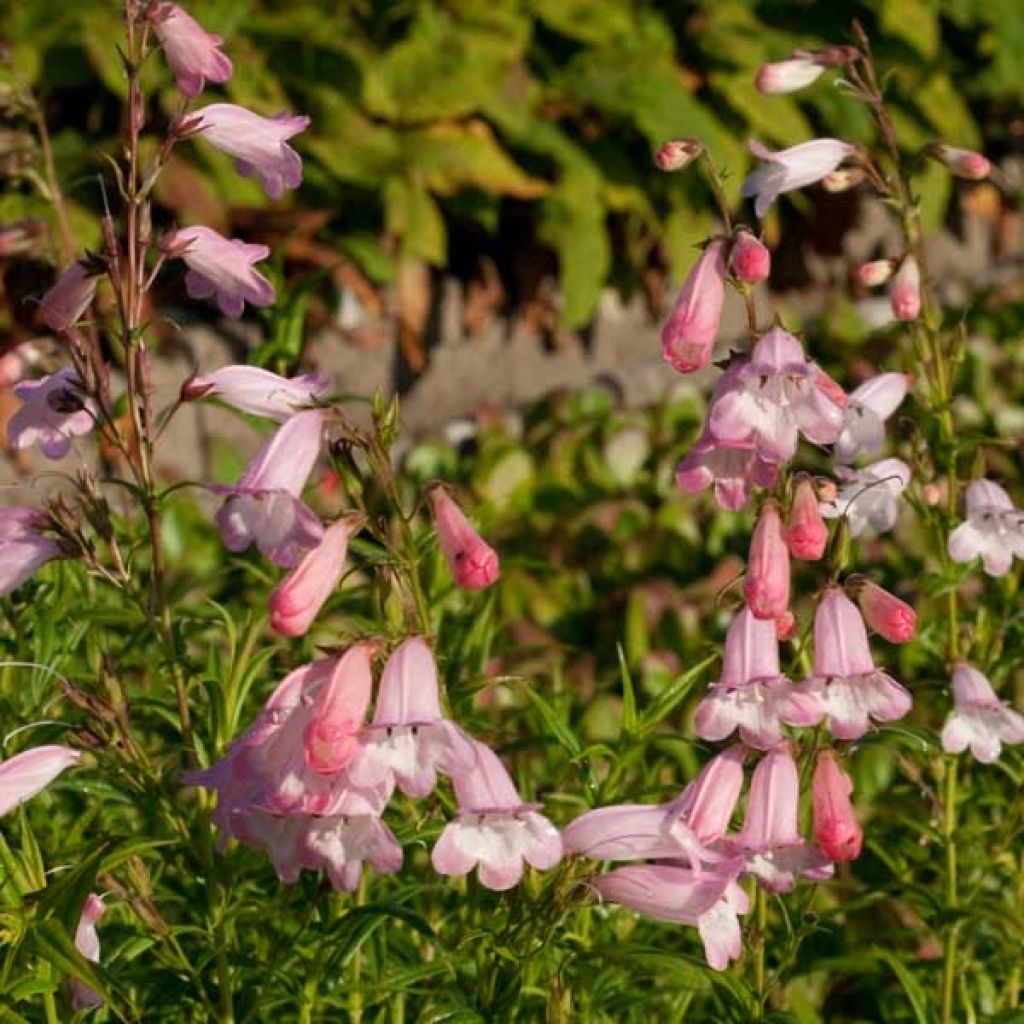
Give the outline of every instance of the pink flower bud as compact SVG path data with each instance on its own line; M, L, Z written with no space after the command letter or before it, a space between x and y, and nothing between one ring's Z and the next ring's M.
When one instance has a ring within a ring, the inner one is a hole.
M165 2L157 5L151 14L153 30L163 49L166 61L175 77L178 87L186 97L193 99L201 93L206 79L218 83L226 82L233 72L232 62L219 50L222 41L219 36L205 32L199 23L177 4Z
M834 170L824 176L821 180L822 188L829 193L836 194L851 190L861 184L866 179L866 172L861 168L853 167Z
M499 577L500 567L498 555L480 536L443 485L437 484L430 488L427 495L434 517L440 545L458 586L471 590L482 589L491 585Z
M832 751L827 749L819 752L812 784L812 796L814 831L816 840L822 852L832 861L841 862L855 860L861 852L863 833L854 815L850 799L852 791L852 782L839 766Z
M725 240L720 238L710 242L688 276L661 335L663 358L679 372L689 374L709 364L719 327L724 302L726 269L724 259Z
M905 643L912 639L916 630L916 614L913 608L871 581L865 581L858 590L857 599L863 616L868 626L891 643Z
M917 319L921 309L920 272L916 259L911 255L907 255L892 281L890 292L890 302L893 314L898 320L907 321Z
M86 897L77 926L74 941L76 949L87 960L93 963L98 963L100 959L100 943L96 926L106 909L101 897L93 892ZM104 999L87 985L73 977L70 984L72 1006L74 1010L80 1010L97 1007L103 1005Z
M54 285L46 292L41 301L40 312L45 323L52 331L63 332L73 327L86 311L94 299L98 278L95 270L86 260L79 260L69 266Z
M326 775L335 774L347 765L357 752L359 731L362 726L370 700L372 686L371 659L378 646L376 641L364 641L351 646L336 663L329 681L320 694L304 735L305 761L315 772Z
M991 162L982 154L969 150L953 147L943 143L934 143L925 147L925 153L929 156L944 164L955 176L970 180L981 180L987 177L991 171Z
M922 498L926 505L933 507L939 504L942 499L942 489L935 482L929 482L922 485L921 490Z
M855 272L855 276L858 282L864 286L870 288L879 286L887 282L892 275L894 268L893 260L883 259L868 262L858 266Z
M654 162L659 169L666 172L670 172L680 170L686 167L702 153L704 149L703 143L699 139L692 137L668 140L659 147L654 156Z
M786 534L786 541L792 557L816 562L824 553L828 538L828 529L821 515L817 498L811 480L803 476L797 483Z
M741 228L736 235L730 257L730 262L733 273L741 281L751 284L761 282L769 277L771 266L771 257L768 248L747 229Z
M787 611L775 619L775 626L776 638L781 641L785 641L790 639L794 635L796 627L796 620L794 615L791 611Z
M763 506L753 535L744 585L744 593L751 612L757 619L779 619L788 609L790 594L790 569L789 554L784 540L779 509L775 503L769 501Z
M763 64L758 72L755 81L756 86L759 91L766 94L784 94L799 90L814 82L824 71L825 67L816 62L811 54L795 55L789 60Z

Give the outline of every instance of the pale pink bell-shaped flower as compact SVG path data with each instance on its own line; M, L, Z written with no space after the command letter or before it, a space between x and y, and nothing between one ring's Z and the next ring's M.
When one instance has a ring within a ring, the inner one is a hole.
M802 838L798 828L799 794L799 774L792 752L786 743L772 750L763 757L754 770L744 822L740 832L727 843L731 851L744 858L746 872L753 875L764 888L776 893L788 892L794 887L797 875L801 874L817 882L831 877L835 868L818 849Z
M380 818L371 814L336 814L308 817L299 839L299 852L305 867L315 870L324 868L333 887L338 890L352 892L358 887L364 862L369 864L378 874L393 874L401 868L403 860L402 850L390 829Z
M769 207L781 193L803 188L820 180L856 151L854 146L835 139L826 138L813 140L779 151L772 151L756 141L749 142L749 150L765 163L750 174L742 184L742 194L746 197L756 197L755 212L759 218L763 218Z
M463 876L477 866L480 883L487 888L500 891L514 887L522 877L524 861L541 871L553 867L562 858L563 848L560 832L536 810L537 805L523 803L508 773L495 753L481 743L474 741L475 758L473 766L453 779L460 817L446 825L432 852L432 864L440 875Z
M34 797L67 768L79 762L82 756L79 751L60 745L45 745L26 750L0 763L0 816L6 814L22 803Z
M892 280L889 293L891 309L894 317L902 321L910 321L918 318L921 310L921 286L920 269L915 258L908 254L904 259Z
M988 177L992 168L991 162L982 154L974 151L955 147L942 143L934 143L925 147L926 154L944 164L954 175L969 180L977 181Z
M889 722L901 719L910 711L912 700L910 693L895 680L874 665L864 622L858 609L839 587L830 587L822 599L815 614L814 633L814 671L802 688L818 698L832 734L838 739L855 740L867 733L871 720Z
M312 407L330 391L330 380L326 374L316 372L288 379L259 367L240 365L229 365L207 374L196 375L186 382L182 389L182 400L192 400L209 397L214 397L240 411L283 422L297 412Z
M748 284L756 284L769 278L771 267L771 255L767 247L750 231L745 228L740 228L735 235L730 255L730 266L736 278Z
M366 642L353 644L339 659L327 684L321 691L312 709L312 714L304 735L306 762L313 770L321 774L330 775L337 773L351 761L357 752L357 736L364 722L372 691L372 675L371 658L376 645Z
M948 753L959 754L970 746L972 755L980 762L988 764L997 760L1004 744L1024 744L1024 717L998 698L986 676L974 667L962 662L955 667L953 676L954 708L947 719L941 734L942 747Z
M948 542L948 553L955 562L964 563L978 557L982 558L984 571L991 576L1005 575L1011 568L1013 557L1024 558L1024 511L1016 508L1006 491L996 483L985 479L974 480L968 487L966 499L967 520L951 532Z
M687 277L661 334L663 358L680 373L690 373L708 365L720 324L724 301L726 272L724 256L726 239L716 238L708 244Z
M296 564L304 552L318 544L323 537L323 526L317 517L300 501L300 495L318 456L323 433L323 411L309 410L292 415L261 447L245 469L237 484L231 486L215 485L210 489L228 495L216 518L225 544L230 551L241 552L254 542L262 554L276 564L288 568Z
M105 905L98 894L90 893L86 898L76 929L74 943L77 950L85 959L93 963L98 963L100 959L100 944L96 925L105 912ZM102 1006L104 1001L102 997L87 985L76 978L70 980L71 1001L72 1007L75 1011Z
M894 261L887 259L881 259L860 264L855 271L856 278L859 283L870 288L877 287L887 282L890 278L895 268Z
M815 561L821 558L824 553L828 539L828 529L822 518L813 482L804 475L797 480L785 536L790 555L801 560Z
M428 489L427 494L435 521L439 543L458 587L471 590L482 589L491 585L499 577L500 567L498 555L481 537L443 485L435 484Z
M821 514L828 519L846 517L851 537L857 537L869 527L880 533L891 530L897 519L903 493L911 478L910 466L898 459L892 458L879 461L859 470L837 467L836 474L844 483L833 501L821 501Z
M57 332L65 332L75 325L84 314L93 301L99 277L95 267L90 260L79 260L69 266L55 283L42 297L40 311L43 320L50 329Z
M302 180L302 162L295 150L286 141L306 129L311 121L308 117L283 113L273 118L266 118L235 104L219 103L206 106L195 113L198 118L197 132L210 144L235 158L238 172L245 177L259 177L267 195L274 199L280 198L285 190L297 188Z
M907 643L915 636L917 617L913 608L881 587L869 580L863 580L858 585L856 597L863 617L869 627L891 643Z
M48 561L60 557L62 553L59 543L54 539L43 536L40 532L46 525L46 518L38 509L22 506L0 507L0 596L5 596L23 583Z
M885 438L885 422L896 410L905 398L908 388L908 377L902 373L892 372L877 375L864 382L848 396L843 429L835 444L834 455L840 463L849 464L859 456L872 456L882 448Z
M825 65L818 63L811 54L798 54L787 60L763 64L758 70L755 81L756 86L759 91L766 94L783 94L797 91L814 82L825 71Z
M678 798L665 808L668 814L686 824L700 843L707 845L723 837L726 833L742 789L744 778L743 766L747 751L741 744L734 744L708 762L693 781L688 784Z
M812 802L814 834L818 845L824 855L834 862L844 862L856 859L860 855L863 839L863 832L855 817L851 801L852 783L848 775L839 767L834 752L825 748L818 755L812 785Z
M722 741L738 728L741 740L747 746L763 750L772 748L782 741L782 723L799 726L815 724L821 717L821 708L814 696L802 692L780 672L775 624L772 620L756 618L746 606L735 617L727 633L722 675L696 709L694 719L697 735L708 741Z
M254 269L253 264L267 258L271 252L267 246L247 243L239 239L229 239L208 227L198 225L179 229L164 238L162 246L165 252L182 258L189 268L185 280L188 295L197 299L216 298L219 308L226 316L237 317L242 315L245 302L258 307L268 306L275 301L274 288L268 279Z
M815 444L833 444L842 430L845 397L832 380L807 359L799 341L780 327L775 327L758 340L752 351L750 361L741 365L725 390L712 402L709 418L710 432L716 440L729 445L752 441L757 455L770 463L788 462L795 452L799 433Z
M744 581L744 594L751 613L758 619L776 619L788 611L790 595L790 561L778 507L772 500L763 505L753 534Z
M425 639L421 637L409 637L392 653L382 673L372 724L363 730L359 750L349 769L349 777L355 785L364 787L397 785L408 796L425 797L435 789L438 768L453 777L473 769L476 759L476 751L472 741L453 723L444 718L441 711L437 670L433 655Z
M233 71L232 62L218 49L222 44L221 37L206 32L201 25L177 4L166 2L157 5L150 15L154 32L163 50L167 63L175 77L178 87L186 97L193 99L201 93L206 80L217 83L227 82Z
M340 581L344 567L350 538L361 526L364 519L360 516L347 516L340 519L325 530L319 543L305 554L296 566L277 586L271 594L268 603L271 627L282 636L302 636L307 632L316 616Z
M699 139L692 137L687 137L665 141L654 154L654 162L659 169L666 172L670 172L680 170L686 167L704 151L703 143Z
M732 960L739 958L742 952L742 939L738 916L749 912L749 897L736 882L734 872L698 872L664 863L622 867L591 879L590 883L604 899L630 908L656 920L689 925L698 929L709 967L717 971L725 971Z
M7 422L8 441L13 449L20 450L38 444L48 458L61 459L71 450L73 438L87 434L92 431L96 423L93 403L84 395L76 371L69 366L55 373L36 380L23 380L14 386L14 394L24 403Z

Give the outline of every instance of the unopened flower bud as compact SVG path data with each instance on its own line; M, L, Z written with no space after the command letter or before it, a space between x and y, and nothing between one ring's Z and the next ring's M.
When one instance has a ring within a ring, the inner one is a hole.
M669 140L662 144L654 154L654 162L659 169L666 172L681 170L687 166L703 152L704 146L700 139L692 137Z
M751 231L741 227L737 232L733 244L730 257L731 268L737 279L749 284L759 283L769 277L771 266L771 257L768 249Z
M937 506L942 499L942 491L939 485L934 482L927 482L921 486L921 495L925 504L931 507Z
M773 95L793 92L812 84L825 70L824 65L820 64L809 54L794 54L792 58L784 61L768 63L761 66L756 76L755 85L760 92Z
M820 559L824 553L828 538L828 529L821 514L814 488L809 478L803 477L797 482L786 534L786 540L790 553L794 558L813 561Z
M888 641L894 643L905 643L912 639L916 630L916 613L910 606L871 581L864 581L858 588L857 599L863 616L868 626Z
M921 308L920 272L916 259L911 255L907 255L893 279L890 289L890 303L893 314L898 320L907 321L917 319L920 314Z
M757 619L777 619L788 610L790 594L790 560L783 534L778 506L769 500L763 507L753 534L744 585L744 593L751 612Z
M924 148L924 152L929 156L942 163L955 175L964 179L976 181L986 178L991 173L991 162L983 155L974 151L953 147L943 143L932 143Z
M886 259L882 259L864 263L858 266L855 271L856 280L862 285L869 288L879 286L887 282L892 275L894 268L894 261Z
M821 179L822 187L829 193L839 193L847 191L861 184L866 179L866 173L861 167L849 167L832 171Z
M465 589L482 589L491 585L499 576L500 566L497 554L480 536L443 485L435 484L428 491L427 496L433 512L440 546L450 567L457 585Z
M785 641L790 639L794 635L796 627L796 620L794 614L788 610L775 619L775 631L777 639L781 641Z
M855 818L850 798L852 791L852 782L839 766L832 751L827 749L819 752L812 784L812 798L814 834L822 853L832 861L841 862L854 860L860 855L863 839L862 830Z

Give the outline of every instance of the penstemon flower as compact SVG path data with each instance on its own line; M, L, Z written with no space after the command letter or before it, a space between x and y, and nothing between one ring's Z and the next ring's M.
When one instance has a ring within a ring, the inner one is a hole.
M199 23L177 4L163 1L157 4L150 14L154 33L162 46L167 63L174 75L179 89L190 99L197 97L202 91L206 80L218 83L226 82L233 73L232 62L219 49L222 43L221 37L206 32Z
M709 243L688 276L662 331L661 337L663 358L674 368L683 374L693 372L709 364L719 328L724 303L726 270L724 255L726 240L718 238Z
M801 560L816 561L823 556L828 540L828 529L822 518L813 482L807 476L801 476L796 483L792 505L785 533L785 541L791 555Z
M100 943L96 925L105 912L106 908L100 896L95 893L88 893L77 924L74 941L77 950L88 961L98 963L100 959ZM87 985L76 978L72 978L70 983L72 1009L80 1010L102 1006L104 1002L102 997Z
M765 163L746 178L742 186L742 194L746 197L755 197L755 213L762 219L770 206L782 193L802 188L817 182L836 169L841 162L856 153L856 147L836 139L824 138L809 141L780 151L771 151L758 142L749 142L750 152Z
M31 748L0 763L0 816L6 814L22 803L30 799L39 793L66 769L80 762L82 754L78 751L61 745L48 745Z
M788 611L790 596L790 559L778 507L773 501L767 501L762 507L752 538L744 582L744 595L751 613L759 619L778 619Z
M904 259L892 280L889 295L893 315L897 320L906 321L918 319L921 309L921 290L920 269L915 258L908 254Z
M93 301L102 269L93 260L83 259L71 264L62 274L55 284L43 295L40 305L40 312L43 320L50 329L59 332L66 332L80 320Z
M206 374L194 375L182 387L182 398L189 401L209 397L213 397L242 412L279 421L285 421L297 412L312 407L330 391L330 381L327 375L318 372L288 379L262 368L244 365L229 365Z
M748 284L756 284L769 278L771 267L771 257L769 249L748 229L740 228L736 233L730 253L729 265L737 279Z
M482 538L443 485L435 484L428 489L427 495L434 517L439 543L458 587L471 590L483 589L491 585L499 577L500 565L497 554Z
M856 859L860 854L863 841L863 832L855 817L851 803L852 783L849 777L839 766L833 751L826 749L818 753L812 785L812 801L815 838L823 854L835 862L844 862Z
M91 433L96 423L94 404L85 396L75 369L65 368L51 375L35 380L23 380L14 386L14 393L23 403L7 423L8 440L14 450L25 449L37 443L48 458L61 459L69 453L74 438Z
M900 373L884 373L868 379L848 396L843 430L836 442L834 451L836 459L842 464L851 464L857 457L874 455L882 448L885 438L885 422L896 410L905 398L908 387L907 375Z
M755 83L759 91L766 94L783 94L797 91L813 83L825 71L826 66L816 61L813 54L798 54L787 60L763 64L758 71Z
M994 576L1005 575L1010 569L1014 557L1024 558L1024 511L1016 508L1005 490L993 481L983 479L972 482L967 489L966 503L967 519L953 530L948 541L948 553L955 562L963 563L981 557L985 573Z
M954 708L946 722L941 735L942 748L948 753L960 754L969 746L975 759L982 763L992 763L999 758L1003 744L1024 744L1024 716L1010 708L1007 704L999 700L985 675L972 666L962 662L955 667L953 676Z
M846 518L851 536L856 538L869 527L880 533L890 531L896 522L901 504L901 496L911 478L911 468L901 460L893 458L879 461L859 470L852 470L841 466L836 468L836 475L844 482L835 499L821 502L821 513L826 518Z

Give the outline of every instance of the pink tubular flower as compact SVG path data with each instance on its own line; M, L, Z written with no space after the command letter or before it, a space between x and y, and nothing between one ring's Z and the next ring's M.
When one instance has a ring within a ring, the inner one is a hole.
M465 589L473 590L487 588L498 578L500 571L498 555L480 536L443 485L434 483L426 493L432 509L440 545L457 585Z
M4 596L18 587L48 561L60 557L62 552L56 540L42 536L40 532L46 525L46 517L38 510L30 507L14 506L0 509L0 596Z
M921 283L919 266L915 258L908 254L904 259L892 280L890 287L890 303L894 318L903 321L910 321L918 318L921 310Z
M751 613L758 619L776 619L788 610L790 595L790 565L789 554L784 538L778 506L771 500L763 505L753 534L744 583L744 594Z
M835 445L835 456L840 463L849 464L859 456L872 456L880 450L885 441L885 422L896 410L905 398L908 388L908 379L905 374L892 372L880 374L867 380L851 393L848 398L843 429Z
M894 262L887 258L863 263L856 268L855 275L858 282L866 287L873 288L886 283L890 278L895 268Z
M79 260L69 266L57 281L43 296L40 307L42 319L52 331L65 332L75 325L84 314L93 301L98 281L98 272L89 260Z
M178 87L187 98L194 99L202 92L206 79L218 83L227 82L233 71L232 63L219 49L222 43L220 36L207 33L189 14L176 4L165 2L157 5L151 16L154 32L163 50L167 63L175 77Z
M880 533L890 531L896 523L902 495L910 481L911 468L901 460L892 458L879 461L859 470L837 467L836 474L845 482L834 500L821 502L821 514L828 519L845 517L848 522L850 536L857 537L869 527Z
M357 753L357 736L364 722L372 691L371 659L376 644L363 642L352 646L338 659L329 679L312 706L310 719L304 733L305 759L310 768L322 775L334 775L347 765Z
M771 264L770 251L754 234L745 228L740 228L735 236L730 255L730 265L733 273L739 280L749 284L754 284L766 280L770 274Z
M666 807L666 811L672 818L686 824L700 844L709 844L723 837L727 831L741 791L744 779L743 765L747 752L741 744L734 744L708 762L695 779L688 784L678 798Z
M181 257L189 268L185 281L188 293L192 298L207 299L216 296L218 306L226 316L241 317L246 301L255 306L268 306L275 301L274 288L268 279L253 268L253 263L266 259L271 253L267 246L250 244L238 239L228 239L208 227L198 225L177 230L163 240L162 247L169 254Z
M237 171L244 177L259 177L268 196L279 199L285 190L297 188L302 178L302 161L287 140L306 129L311 121L308 117L283 113L273 118L266 118L237 105L221 103L206 106L197 112L199 122L197 130L211 145L236 158Z
M182 389L182 398L187 401L209 397L216 397L226 404L243 412L283 422L296 413L312 406L330 391L330 382L328 376L318 372L288 379L261 368L243 365L229 365L207 374L197 375L186 382Z
M974 480L968 487L966 499L967 520L954 529L948 540L948 553L955 562L965 563L976 557L982 557L984 571L991 576L1004 576L1011 568L1013 557L1024 558L1024 511L1016 508L1006 491L996 483L985 479Z
M309 410L294 415L263 444L234 486L215 485L212 490L228 495L216 518L225 544L230 551L241 552L254 542L262 554L276 564L288 568L296 564L304 552L322 540L323 527L319 520L300 500L301 493L318 455L323 431L323 413L319 410Z
M974 757L980 762L988 764L998 760L1003 744L1024 744L1024 717L999 700L987 678L979 671L965 662L955 666L953 678L954 707L940 735L943 748L947 753L960 754L969 746Z
M797 481L788 524L786 530L786 541L790 554L795 558L812 561L820 559L824 553L828 539L828 530L821 515L813 483L808 477L804 476Z
M719 327L724 303L726 270L724 258L725 240L717 237L709 243L686 279L661 334L663 358L680 373L688 373L698 370L709 363Z
M860 855L863 839L863 832L855 817L851 803L852 783L848 776L839 766L833 751L826 749L818 754L812 786L812 797L814 832L819 847L826 857L835 862L844 862L856 859Z
M61 459L71 450L73 438L91 432L96 422L92 403L84 395L75 370L69 367L37 380L24 380L14 386L15 395L24 403L8 421L7 432L10 445L15 450L25 449L37 443L48 458Z
M988 177L992 168L991 162L982 154L965 149L955 147L942 143L934 143L925 147L924 151L929 156L944 164L954 175L969 180L977 181Z
M727 633L722 675L696 709L694 720L698 736L709 741L722 741L738 728L741 740L747 746L764 750L778 745L782 740L781 724L802 726L815 724L821 717L821 707L814 696L802 692L780 673L775 625L772 620L756 618L748 608L744 608L733 621Z
M369 863L378 874L390 874L399 870L403 861L402 849L386 824L373 814L335 814L309 817L301 830L298 843L298 851L304 866L314 870L324 868L333 887L339 890L351 892L358 887L364 862Z
M783 94L797 91L814 82L825 71L825 65L817 63L811 54L801 54L784 61L763 64L758 71L755 82L757 89L764 94Z
M278 585L271 594L269 600L270 624L273 629L284 636L301 636L307 632L316 616L338 584L344 568L350 538L362 525L362 516L349 516L340 519L325 530L319 544L307 552L293 570Z
M472 769L477 758L473 742L455 725L441 715L437 669L431 650L423 637L409 637L393 652L386 665L380 683L372 724L363 731L360 748L349 769L349 777L355 785L363 787L385 786L390 789L395 783L408 796L425 797L435 789L438 768L455 777Z
M868 626L888 641L894 643L905 643L912 639L916 630L916 613L912 607L869 580L864 580L860 584L856 595L861 612Z
M100 944L96 926L106 909L100 896L91 892L86 898L76 929L74 944L79 953L87 960L93 963L98 963L100 959ZM103 1005L104 999L88 986L76 978L72 978L70 983L72 1007L75 1011Z
M664 864L651 864L624 867L591 879L591 885L607 900L621 904L656 920L689 925L698 929L709 967L722 972L742 954L742 935L737 917L749 912L749 897L736 882L734 873L728 871L717 873L705 871L700 873L681 867Z
M729 445L752 442L757 455L769 463L787 462L795 452L799 433L815 444L834 444L842 428L845 397L830 378L808 361L799 340L780 327L775 327L758 340L747 363L741 365L723 392L713 400L708 421L711 434L718 442Z
M833 587L826 592L816 612L814 627L814 671L804 686L805 691L818 699L832 733L837 739L856 740L867 732L871 720L889 722L901 719L910 711L912 700L910 693L897 682L874 665L863 620L857 608L841 589Z
M703 144L699 139L690 137L668 140L659 147L654 156L654 162L659 169L666 172L681 170L687 166L703 152L704 148Z
M855 147L836 139L826 138L809 141L780 151L771 151L758 142L749 142L749 151L766 163L750 174L742 184L742 194L746 197L756 197L755 210L757 216L762 219L773 201L782 193L798 189L817 182L855 152Z
M508 773L495 753L483 744L473 740L474 756L473 766L453 779L460 814L458 819L447 824L433 850L431 858L435 870L441 875L462 876L478 865L480 884L499 892L514 887L522 877L524 860L541 871L552 867L562 858L563 848L560 832L536 810L537 805L523 803Z
M34 797L67 768L80 762L82 754L78 751L61 745L46 745L29 749L0 763L0 816L6 814L22 803Z
M788 744L782 744L765 755L754 770L743 827L735 838L728 841L731 851L744 858L747 873L752 874L764 888L776 893L788 892L794 887L798 873L818 882L832 876L833 867L817 848L802 838L798 831L799 777L796 764Z

